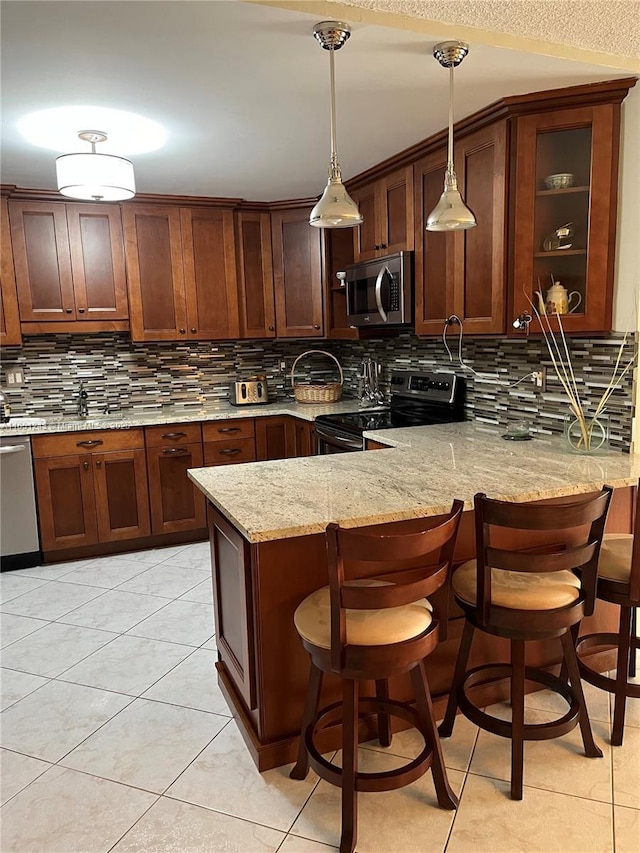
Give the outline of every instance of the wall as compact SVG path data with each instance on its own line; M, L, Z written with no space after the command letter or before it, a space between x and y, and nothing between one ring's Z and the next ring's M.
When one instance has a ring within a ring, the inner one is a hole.
M388 392L390 369L455 370L467 381L467 408L469 417L504 427L512 420L526 418L535 430L547 433L562 433L568 406L542 340L471 339L463 341L463 360L482 375L478 376L449 362L441 340L422 339L408 333L395 338L359 342L317 341L243 341L216 343L167 344L163 343L131 344L125 335L76 336L62 335L25 338L24 347L4 350L0 383L9 394L13 414L73 415L80 381L84 381L89 397L89 414L98 415L108 403L111 410L154 409L171 403L197 407L228 398L228 382L265 371L271 391L281 398L292 392L288 375L295 357L307 349L327 349L337 355L345 371L345 395L358 396L358 366L365 355L381 362L383 391ZM570 342L572 359L581 395L592 409L609 383L622 336L605 339L577 339ZM613 446L629 449L633 411L632 380L629 372L608 404ZM335 366L325 357L304 358L295 374L300 381L310 376L335 379ZM506 387L542 365L549 369L546 392L537 392L527 379L513 388ZM26 382L22 390L12 392L6 382L5 372L15 366L24 367ZM454 330L447 337L454 355L457 349L457 336ZM632 357L634 344L629 342L622 361L625 365ZM280 369L280 361L286 361L286 372Z

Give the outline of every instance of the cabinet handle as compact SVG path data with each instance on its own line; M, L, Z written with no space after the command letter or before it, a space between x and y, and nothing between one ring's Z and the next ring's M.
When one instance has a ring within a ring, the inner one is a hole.
M227 427L225 428L218 428L217 432L223 434L234 433L239 432L242 430L240 428L236 427Z
M186 433L182 432L169 432L171 433L164 434L163 433L161 437L164 439L175 439L186 436Z
M241 452L241 448L231 448L229 449L223 449L219 450L219 454L224 455L233 455L237 454Z
M275 331L275 327L273 325L269 325L271 326L268 326L268 330L271 331Z
M99 458L97 461L96 459L96 466L97 468L101 468L102 464L102 462Z
M382 249L387 248L387 244L385 243L383 243L378 247Z
M86 459L83 463L83 468L86 472L89 468L89 463Z
M83 308L78 308L78 313L85 313L85 309Z
M191 327L190 332L193 334L197 333L197 328L193 327Z
M88 447L88 448L101 445L104 443L102 440L84 440L76 443L76 447Z
M188 453L188 449L183 447L176 448L163 448L162 453L165 454L179 454Z
M184 328L180 328L179 330L180 334L184 334L186 333L186 329Z
M73 309L71 308L66 308L65 311L67 314L71 314L73 313Z
M314 329L316 330L320 330L320 325L316 324L314 324Z

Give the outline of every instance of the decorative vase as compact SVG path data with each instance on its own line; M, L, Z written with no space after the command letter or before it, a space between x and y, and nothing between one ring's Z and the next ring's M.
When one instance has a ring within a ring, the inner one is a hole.
M566 417L564 434L570 451L576 453L590 455L604 452L608 449L609 435L609 420L607 416L585 417L584 425L572 414Z

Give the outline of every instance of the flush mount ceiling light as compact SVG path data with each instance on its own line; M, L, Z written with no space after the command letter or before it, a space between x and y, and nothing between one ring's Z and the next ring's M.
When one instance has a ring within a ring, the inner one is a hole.
M113 155L96 153L96 144L107 141L107 134L101 131L86 130L78 132L78 138L91 144L91 153L73 153L60 156L56 160L58 190L63 195L71 198L94 201L116 201L130 199L135 195L135 186L133 166L129 160Z
M342 228L359 226L363 220L356 204L347 192L343 184L336 148L335 74L334 67L334 53L342 47L350 36L350 29L345 23L334 21L325 21L316 25L313 30L314 36L319 43L330 55L330 108L331 130L331 157L328 183L320 199L313 209L310 216L310 224L315 227L324 228Z
M449 69L449 104L448 149L447 166L445 175L444 190L436 206L427 218L426 231L444 231L469 229L476 226L476 220L473 214L465 204L458 190L453 158L454 68L460 64L469 51L468 45L459 41L450 41L437 44L433 51L433 56L444 67Z

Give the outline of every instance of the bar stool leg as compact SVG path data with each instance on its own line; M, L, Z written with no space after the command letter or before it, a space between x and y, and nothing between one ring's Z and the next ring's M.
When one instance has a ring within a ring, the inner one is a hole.
M452 733L456 715L458 704L457 696L458 690L464 681L468 661L474 632L474 626L466 619L465 623L455 667L452 683L448 700L445 715L439 727L439 732L441 737L450 737Z
M612 745L621 746L623 742L624 724L626 704L627 673L630 668L630 656L635 657L635 652L631 655L632 608L627 606L621 606L620 613L616 679L614 697L614 709L613 726L611 740Z
M629 678L634 678L636 675L636 659L639 646L636 638L638 637L637 630L637 610L635 606L631 608L632 617L631 628L632 646L629 661Z
M383 712L379 712L377 716L378 728L378 737L380 745L384 747L389 747L392 739L390 721L390 714ZM376 680L376 697L379 699L389 699L388 688L388 684L385 678L381 680Z
M511 683L512 729L511 758L511 798L515 800L521 800L523 796L524 729L525 663L525 649L524 640L512 639L511 644L511 664L512 668Z
M357 804L356 777L358 766L358 681L351 679L343 679L343 736L342 785L342 830L339 853L354 853L357 839Z
M587 757L603 757L603 753L595 743L592 731L580 676L574 638L571 631L567 631L560 636L564 654L564 662L566 666L572 691L576 698L580 707L579 716L579 721L585 753Z
M458 805L458 799L450 786L446 773L441 745L435 720L429 684L423 662L421 661L410 671L415 695L418 714L429 734L429 744L433 750L432 773L438 801L440 807L450 810L456 809Z
M318 710L319 700L323 678L323 673L311 660L311 666L300 738L298 751L298 755L296 763L290 772L290 778L301 780L306 778L309 767L308 754L305 741L305 733L307 728L312 722Z

